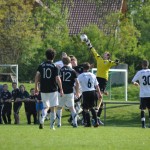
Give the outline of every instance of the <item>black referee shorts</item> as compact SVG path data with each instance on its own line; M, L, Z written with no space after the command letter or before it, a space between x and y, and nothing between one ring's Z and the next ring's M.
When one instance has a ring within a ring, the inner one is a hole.
M141 98L140 103L140 109L144 109L143 110L147 108L150 109L150 97L143 97L145 98Z
M107 82L107 80L103 78L97 77L97 78L99 85L100 91L104 92L106 88Z
M95 102L95 97L96 93L95 90L93 91L87 91L82 93L83 99L83 109L89 109L94 107L95 105L96 100Z

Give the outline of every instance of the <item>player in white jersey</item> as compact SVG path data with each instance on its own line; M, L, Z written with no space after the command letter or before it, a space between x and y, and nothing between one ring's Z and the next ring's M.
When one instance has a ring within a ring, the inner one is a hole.
M147 107L149 114L149 121L150 119L150 69L148 68L149 66L149 62L147 60L143 60L142 63L142 70L138 71L132 80L132 82L135 86L139 86L140 88L140 92L139 94L140 98L140 102L141 116L142 128L146 128L145 121L145 110Z
M95 97L96 91L97 89L98 98L102 98L100 97L102 96L98 85L98 82L95 75L90 72L89 73L90 65L90 64L86 62L86 63L83 64L83 73L78 76L78 79L82 90L83 102L83 108L85 115L85 116L87 123L85 126L86 127L91 127L91 124L89 111L91 111L92 115L93 118L95 122L94 127L98 127L97 116L96 112L94 108L95 104Z

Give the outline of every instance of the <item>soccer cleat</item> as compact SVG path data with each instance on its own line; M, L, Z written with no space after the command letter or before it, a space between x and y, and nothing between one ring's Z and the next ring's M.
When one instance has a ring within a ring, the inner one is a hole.
M77 124L73 124L73 126L72 124L73 128L77 128L78 127Z
M87 124L83 127L91 127L91 124Z
M42 125L41 123L39 126L39 129L43 129L44 127L43 123Z
M54 126L51 126L50 129L55 130L56 130Z
M60 124L56 126L59 128L62 126Z
M99 125L100 124L96 123L93 125L95 128L99 126Z
M144 125L142 125L143 130L145 128L147 127Z
M104 125L104 123L98 118L97 120L99 125Z

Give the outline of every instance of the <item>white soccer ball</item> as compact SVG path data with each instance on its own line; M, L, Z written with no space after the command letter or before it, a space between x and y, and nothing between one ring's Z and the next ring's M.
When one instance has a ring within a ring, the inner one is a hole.
M88 40L88 38L86 34L82 34L80 37L81 41L84 42Z

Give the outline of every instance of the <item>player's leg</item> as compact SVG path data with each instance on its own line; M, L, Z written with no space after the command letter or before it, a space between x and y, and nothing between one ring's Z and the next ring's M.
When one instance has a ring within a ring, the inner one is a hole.
M76 111L74 107L74 93L69 93L71 94L66 94L66 105L69 109L70 110L73 121L73 127L77 127L77 115Z
M90 115L89 111L89 107L90 99L89 92L83 92L82 96L83 94L83 108L85 115L85 119L87 123L85 126L86 127L91 127Z
M37 124L37 113L38 112L34 111L33 111L32 115L33 113L34 124Z
M50 97L50 93L41 93L42 103L43 101L43 107L40 119L40 122L39 129L43 129L44 125L45 117L46 119L47 112L50 106L49 101Z
M66 95L64 94L62 98L59 93L58 95L58 100L59 104L57 108L57 114L56 112L57 120L57 127L61 127L61 122L62 114L62 110L63 106L65 106L66 99Z
M49 99L50 111L51 111L50 114L50 128L54 130L55 130L55 126L54 128L56 117L56 110L55 109L57 105L58 107L58 92L54 92L50 93L50 101Z
M5 124L9 123L8 122L6 117L7 109L6 105L5 103L2 111L2 117Z
M98 104L99 102L98 107L98 113L97 111L98 122L100 125L104 125L104 124L100 119L103 109L103 105L102 98L98 100ZM99 87L101 91L102 94L102 96L106 88L107 83L106 79L101 78L97 77L98 83L99 83Z
M0 124L3 124L2 117L3 106L5 105L1 104L0 105Z
M16 124L19 124L20 122L19 112L21 108L22 104L23 103L20 103L16 102L14 112L16 119Z
M146 99L145 98L141 98L140 103L141 114L141 118L142 128L146 128L145 121L145 115L146 103Z
M57 115L56 113L57 119L57 127L61 127L61 123L62 113L62 106L61 108L59 104L59 107L57 109Z
M8 124L11 124L11 115L12 107L12 103L8 103L7 110L7 114Z

